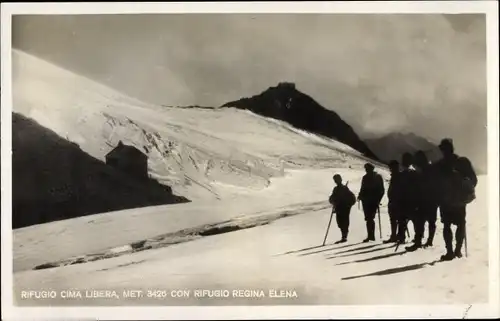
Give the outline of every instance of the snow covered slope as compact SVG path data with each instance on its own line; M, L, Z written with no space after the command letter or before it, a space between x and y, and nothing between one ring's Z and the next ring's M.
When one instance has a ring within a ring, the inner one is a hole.
M360 170L292 170L284 177L274 178L268 188L257 191L242 192L238 195L218 201L208 200L190 203L133 209L88 216L18 229L14 233L14 271L31 269L38 265L79 256L102 252L117 247L170 233L174 233L187 229L236 220L236 224L247 217L274 215L290 210L297 211L301 214L317 209L329 207L327 200L332 188L331 176L335 173L341 173L349 182L355 192L363 174Z
M284 123L263 118L247 112L234 109L198 109L170 108L147 104L15 49L13 55L13 73L14 111L31 118L65 138L78 144L82 150L101 160L121 140L126 144L131 144L148 154L150 176L172 187L173 192L194 201L202 199L222 199L235 189L226 186L248 189L259 189L269 185L269 178L282 176L286 167L329 167L360 166L364 161L357 151L335 141L299 131Z
M369 244L360 243L366 234L362 212L356 207L352 208L349 243L337 245L331 244L340 237L338 229L333 222L326 246L321 247L331 209L297 207L303 215L291 216L252 228L206 237L199 237L176 244L86 263L33 271L20 271L14 275L15 297L23 289L81 290L94 289L116 290L122 299L87 299L17 300L24 305L99 305L260 305L319 304L323 305L400 304L463 304L486 303L488 299L488 231L486 177L480 176L477 192L479 197L468 207L468 257L447 262L435 262L444 251L441 223L439 224L433 248L405 254L403 245L397 251L390 245L381 243L377 234L377 241ZM98 239L104 245L113 245L119 250L119 237L123 245L132 240L127 235L135 231L149 229L149 235L154 236L153 226L145 227L132 224L134 215L149 215L157 217L152 208L150 213L131 212L127 215L95 217L96 222L84 222L88 218L72 219L63 230L62 222L48 224L42 229L34 227L15 233L16 254L23 253L41 262L53 262L61 254L53 248L59 237L60 249L68 257L96 251ZM332 183L323 170L315 171L294 171L289 178L278 178L276 193L279 199L298 197L297 201L322 199L325 188ZM208 298L195 298L192 293L196 289L224 290L243 289L263 289L267 294L269 289L296 290L298 298L243 298ZM149 298L123 299L122 292L128 289L169 291L176 289L191 290L191 296L182 298ZM389 227L386 199L381 209L383 238L388 237ZM359 172L346 170L343 174L351 179L352 190L359 189ZM238 201L242 211L255 209L253 198ZM319 183L308 189L301 200L300 186L313 179ZM183 209L190 215L197 215L190 204L173 205ZM191 224L196 221L178 215L176 220ZM110 233L106 236L105 230L124 231L128 233ZM93 241L81 244L84 234ZM29 248L19 249L19 245L30 243ZM413 237L413 229L410 224L409 229ZM261 198L265 204L271 201Z

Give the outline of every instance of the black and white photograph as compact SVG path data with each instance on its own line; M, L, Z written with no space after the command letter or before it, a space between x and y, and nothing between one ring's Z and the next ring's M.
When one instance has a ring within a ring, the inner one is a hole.
M301 13L290 3L274 2L274 9L237 10L227 9L202 11L192 3L156 11L140 12L141 3L120 4L107 11L97 2L79 14L77 2L52 12L42 5L26 11L2 5L2 278L9 276L8 288L2 280L2 299L9 294L12 306L21 315L24 308L59 308L260 307L332 307L323 317L336 317L334 306L461 306L450 317L498 317L498 150L498 30L490 30L492 14L498 29L498 4L494 1L462 1L464 10L444 0L442 12L397 10L388 3L377 4L389 12L329 11L327 1ZM429 311L420 311L419 318L433 316ZM494 46L497 54L492 61L489 46ZM209 314L190 317L211 318Z

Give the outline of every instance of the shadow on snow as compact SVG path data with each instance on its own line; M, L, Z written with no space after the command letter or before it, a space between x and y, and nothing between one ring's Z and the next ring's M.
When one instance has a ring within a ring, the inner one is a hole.
M427 266L432 266L439 261L436 260L431 262L423 263L394 268L387 269L375 272L362 275L353 276L347 277L342 278L341 280L349 280L373 276L382 276L411 271L417 270L423 268Z
M395 252L397 253L393 253L377 256L368 258L345 262L339 263L335 265L343 265L356 263L360 263L373 261L402 255L406 253L407 252Z
M339 255L335 255L338 253L334 253L336 254L334 255L326 258L328 259L339 258L352 256L357 255L372 253L374 252L381 251L394 247L394 245L391 246L378 248L366 250L367 251L363 251L352 253L348 253Z
M358 245L363 243L361 242L357 242L359 243L349 244L337 247L330 247L335 245L337 244L330 244L320 245L308 247L301 249L293 251L289 251L284 253L273 255L276 256L291 254L298 253L307 251L322 248L322 247L327 248L328 246L328 250L336 250L348 247ZM314 253L318 253L316 252L312 252L311 254Z
M358 245L363 244L362 242L358 242L358 243L349 244L336 247L330 247L335 245L337 244L330 244L314 246L297 250L289 251L284 253L273 255L276 256L285 255L299 253L307 251L321 248L325 248L325 250L310 252L309 254L319 253L328 250L336 250L344 248ZM301 255L302 256L306 254Z

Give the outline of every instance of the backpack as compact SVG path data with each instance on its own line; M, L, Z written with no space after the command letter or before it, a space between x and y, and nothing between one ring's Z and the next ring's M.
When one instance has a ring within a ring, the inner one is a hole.
M462 179L462 184L461 188L462 198L465 204L469 204L470 203L476 199L475 188L473 182L470 178L466 177Z
M344 185L336 187L337 191L336 197L338 203L348 206L349 208L353 206L356 202L356 197L354 193L349 189L347 185ZM334 194L333 192L329 199L329 201L333 206L334 204Z
M475 191L475 187L471 178L463 176L460 172L456 171L453 174L455 182L454 185L456 189L455 193L457 193L458 201L463 204L468 204L472 202L476 198Z
M445 197L444 202L449 205L456 206L464 206L470 203L476 199L475 188L476 184L474 178L466 175L468 174L472 176L474 172L468 173L471 169L467 159L459 158L456 165L450 175L446 177L444 188Z
M354 193L349 189L347 185L345 186L346 200L346 204L350 207L354 206L356 202L356 197Z

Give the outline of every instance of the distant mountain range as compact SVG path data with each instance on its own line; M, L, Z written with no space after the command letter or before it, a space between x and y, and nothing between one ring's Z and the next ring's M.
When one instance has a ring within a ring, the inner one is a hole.
M222 107L232 107L240 109L248 110L260 115L284 121L299 129L324 136L336 140L353 148L371 159L378 160L376 154L372 152L362 139L357 135L350 125L345 122L337 113L322 106L309 96L297 90L295 84L283 82L274 87L271 87L259 94L248 98L244 98L226 103Z
M365 139L366 143L373 152L378 156L380 160L386 163L392 160L396 160L401 161L402 154L406 152L414 153L419 150L424 151L429 159L429 160L434 161L438 160L442 156L437 145L422 137L412 133L401 133L397 132L388 134L381 137L369 139Z

